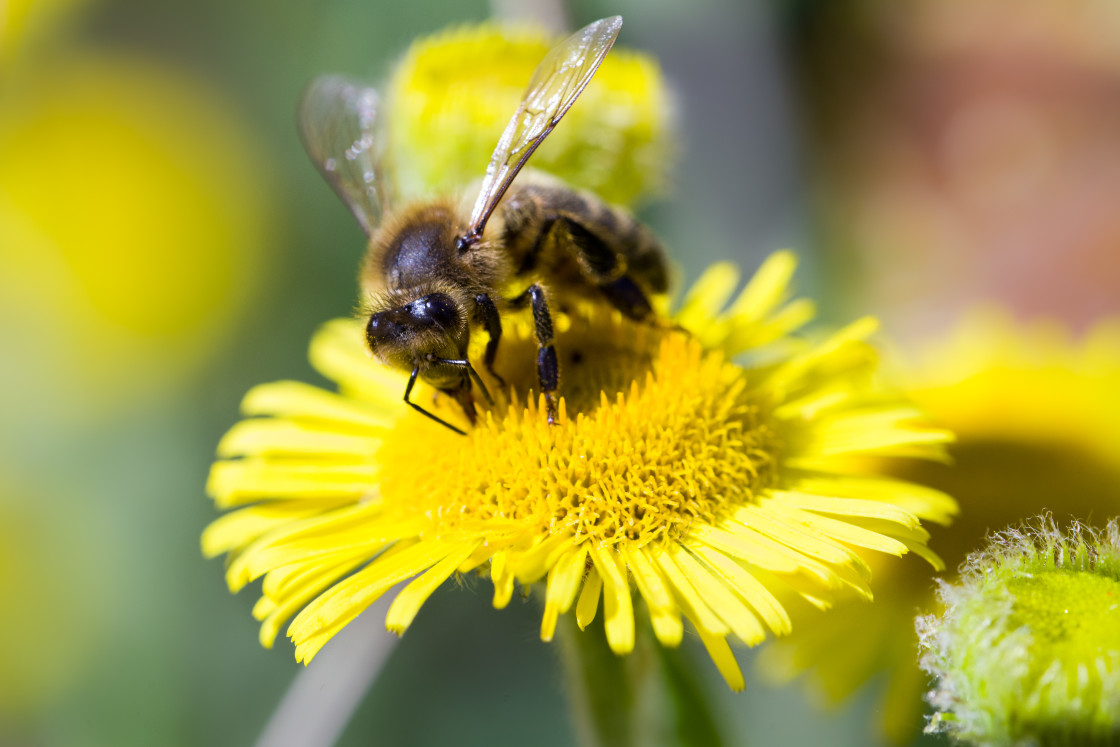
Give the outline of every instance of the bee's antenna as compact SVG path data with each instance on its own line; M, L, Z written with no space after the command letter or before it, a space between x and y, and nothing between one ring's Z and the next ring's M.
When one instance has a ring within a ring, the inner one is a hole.
M412 402L409 398L414 386L420 371L419 366L413 368L412 372L405 390L403 398L404 402L422 414L448 428L458 434L465 436L466 432L458 428L425 409L416 403Z

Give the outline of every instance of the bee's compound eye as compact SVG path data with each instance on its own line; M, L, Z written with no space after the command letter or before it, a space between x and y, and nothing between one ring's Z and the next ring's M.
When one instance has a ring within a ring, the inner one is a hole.
M367 322L366 329L366 336L367 342L372 350L376 350L379 343L383 342L387 338L396 334L398 325L394 324L387 316L384 312L372 314Z
M458 327L460 323L460 315L457 306L450 297L442 293L433 293L414 302L412 312L414 317L424 320L445 329L453 329Z

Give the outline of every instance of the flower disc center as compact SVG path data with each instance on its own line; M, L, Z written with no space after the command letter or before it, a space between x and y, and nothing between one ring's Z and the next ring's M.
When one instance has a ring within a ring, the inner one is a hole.
M571 534L577 542L588 536L602 545L625 543L637 547L656 541L680 539L694 520L716 522L729 506L740 507L771 481L777 439L743 371L715 353L705 354L699 344L684 334L625 324L607 340L587 322L577 322L556 341L562 367L562 422L550 427L530 390L535 390L535 342L525 333L507 341L497 368L514 388L513 400L496 393L497 404L491 410L480 409L478 422L465 439L415 413L406 413L376 458L383 466L380 495L387 513L430 519L432 533L495 531L507 519L509 528L533 525L535 534Z

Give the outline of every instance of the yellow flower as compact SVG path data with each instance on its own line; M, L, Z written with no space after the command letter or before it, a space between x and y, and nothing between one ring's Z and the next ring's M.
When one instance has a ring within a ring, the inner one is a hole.
M1120 492L1120 325L1101 324L1077 344L1055 324L1018 325L991 310L968 316L950 338L928 347L919 358L920 363L910 374L910 396L939 423L950 427L959 439L951 449L953 465L909 465L902 475L946 490L961 500L962 514L950 530L935 530L932 543L952 569L982 545L985 534L1049 509L1060 522L1072 516L1086 521L1116 514ZM875 568L876 596L874 605L851 603L838 606L818 625L807 625L790 638L763 652L760 663L765 673L783 682L807 670L829 701L837 704L877 674L885 673L882 731L894 742L907 741L921 725L922 696L928 686L917 664L917 639L913 624L915 613L935 609L934 580L929 568L909 559Z
M516 109L532 73L556 40L536 27L511 28L490 23L452 29L414 42L390 79L386 97L388 156L397 185L405 195L429 194L434 190L454 190L481 178L505 125ZM610 202L628 205L663 190L672 158L669 98L656 60L646 55L615 46L573 108L532 159L533 168L545 170L578 187L589 189Z
M780 596L792 592L820 606L844 589L869 598L867 550L900 556L910 550L936 564L919 519L941 519L955 509L951 498L902 481L851 472L851 455L938 457L949 434L922 426L916 410L874 384L875 352L863 341L876 324L862 319L822 342L762 355L769 344L784 340L813 314L807 302L785 303L794 258L783 252L772 257L730 306L723 308L738 279L730 266L716 267L701 280L675 319L696 335L633 324L601 308L576 309L560 323L556 343L563 371L559 424L548 427L535 394L535 346L527 320L520 318L504 338L498 368L511 384L463 438L402 405L403 377L369 360L357 321L332 321L311 342L312 364L340 386L337 394L293 381L257 386L244 400L246 419L225 435L208 487L219 507L238 509L215 521L202 536L206 555L231 553L226 578L233 591L264 575L263 594L253 613L262 621L261 642L269 647L288 617L298 660L308 661L334 634L395 584L414 578L395 598L386 618L389 629L403 633L430 594L452 574L478 570L493 579L495 607L505 607L519 582L524 588L543 581L542 639L551 640L558 618L572 609L581 628L592 622L602 601L607 641L621 655L635 646L634 587L649 610L655 635L666 647L679 645L687 617L733 689L744 684L726 637L753 645L792 626ZM454 404L439 396L431 406L443 418L463 422ZM738 366L730 358L747 351L759 360Z
M58 58L36 60L8 79L0 93L0 282L0 328L5 334L5 366L0 378L0 408L9 418L16 411L39 420L49 415L70 419L101 415L117 406L135 406L181 382L222 349L258 288L267 240L265 217L267 185L250 133L213 91L191 77L151 61L90 52L70 53Z
M0 7L0 67L9 67L23 55L29 46L33 46L42 37L48 37L76 15L78 10L85 4L85 0L6 0Z

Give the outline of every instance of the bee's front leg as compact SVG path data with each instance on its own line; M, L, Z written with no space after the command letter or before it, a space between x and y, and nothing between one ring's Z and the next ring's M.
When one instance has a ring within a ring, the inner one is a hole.
M478 294L475 299L478 311L489 337L484 356L484 365L491 376L498 382L501 389L507 388L505 380L494 370L494 364L502 331L500 316L496 306L491 298L486 294Z
M538 344L538 357L537 364L540 387L545 399L548 423L555 426L557 419L556 391L558 387L559 367L557 356L553 343L553 327L544 289L539 283L534 283L523 293L511 301L513 308L523 308L527 302L531 305Z

